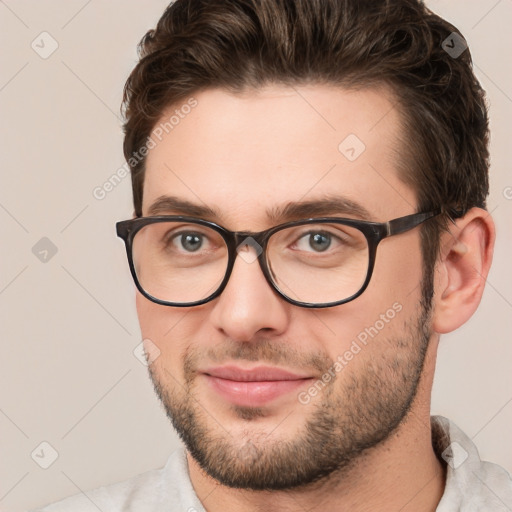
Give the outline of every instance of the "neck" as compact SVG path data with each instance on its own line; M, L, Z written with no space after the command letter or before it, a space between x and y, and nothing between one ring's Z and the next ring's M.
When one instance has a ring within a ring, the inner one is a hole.
M433 452L430 421L430 393L437 346L434 339L431 344L425 365L422 379L412 408L398 428L388 439L359 458L351 467L309 486L282 491L255 491L231 488L221 485L205 473L189 454L188 461L190 477L196 493L208 512L232 512L243 510L248 512L265 510L274 511L310 510L364 512L376 510L383 512L434 512L444 492L445 477L444 468Z

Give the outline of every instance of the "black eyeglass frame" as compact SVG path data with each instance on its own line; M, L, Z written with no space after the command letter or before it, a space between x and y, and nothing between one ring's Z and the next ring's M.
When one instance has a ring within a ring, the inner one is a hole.
M331 217L310 218L280 224L262 232L242 231L233 232L213 222L193 217L172 215L142 217L116 222L116 228L117 236L124 240L131 273L137 288L144 297L153 302L161 305L177 307L192 307L207 303L219 296L227 285L233 269L238 247L246 238L251 237L259 244L262 250L257 258L261 269L269 285L286 301L294 305L307 308L324 308L337 306L351 301L360 296L367 288L373 273L378 245L383 239L406 232L441 213L441 208L427 212L416 213L381 223L347 218ZM356 293L349 297L339 301L324 303L313 303L298 301L287 296L272 279L270 270L267 262L266 251L269 238L278 231L291 227L309 224L320 224L322 223L334 223L355 228L362 232L368 243L368 265L366 278L361 287ZM133 241L136 233L147 225L169 221L181 221L206 226L218 232L224 240L228 249L228 262L225 276L216 291L207 297L198 301L185 303L168 302L154 297L144 290L140 284L135 270L132 253Z

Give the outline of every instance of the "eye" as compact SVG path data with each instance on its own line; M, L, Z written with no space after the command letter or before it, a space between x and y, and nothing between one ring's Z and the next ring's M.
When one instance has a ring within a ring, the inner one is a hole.
M301 239L306 239L307 246L313 249L318 252L322 252L326 250L330 247L332 240L330 234L317 232L318 233L309 233Z
M196 252L203 248L205 241L206 235L196 232L188 231L184 231L179 233L171 235L169 242L179 251L190 252Z
M313 250L315 252L323 252L329 249L333 243L345 243L339 237L328 232L315 230L303 234L297 241L295 245L298 250L307 251Z

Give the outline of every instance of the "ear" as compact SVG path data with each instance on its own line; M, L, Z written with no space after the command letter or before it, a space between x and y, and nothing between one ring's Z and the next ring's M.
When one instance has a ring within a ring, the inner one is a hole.
M436 267L433 327L436 333L448 333L463 325L474 313L480 302L492 260L495 237L495 228L493 220L489 212L480 208L471 208L465 216L448 225L449 232L442 232L440 243L440 254Z

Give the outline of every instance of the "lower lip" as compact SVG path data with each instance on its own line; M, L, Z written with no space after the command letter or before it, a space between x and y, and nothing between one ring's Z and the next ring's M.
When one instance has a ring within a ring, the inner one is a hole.
M279 397L296 390L312 379L285 380L273 381L235 381L206 375L208 381L215 391L232 403L239 406L253 407L262 406Z

